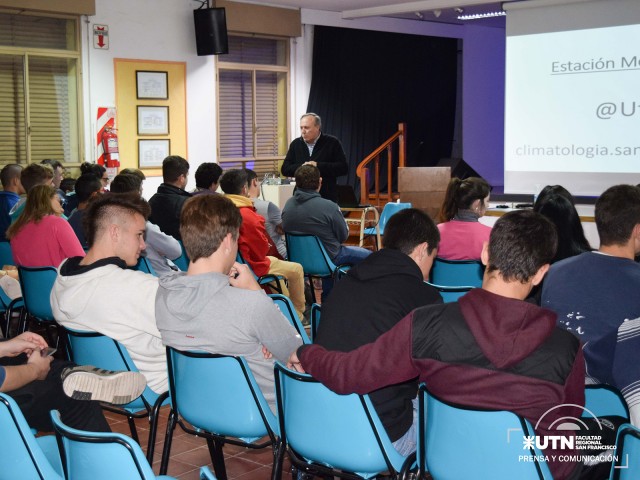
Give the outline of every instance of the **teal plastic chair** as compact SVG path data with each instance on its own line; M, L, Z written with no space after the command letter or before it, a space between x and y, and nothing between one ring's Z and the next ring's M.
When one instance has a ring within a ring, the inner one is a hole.
M131 359L127 350L123 345L111 338L97 332L87 331L81 331L65 328L68 341L69 358L79 365L92 365L99 368L116 371L139 371ZM159 395L147 386L140 397L126 405L118 406L103 404L104 409L114 413L126 416L133 439L139 443L139 439L134 420L136 418L149 418L150 429L147 450L147 459L152 462L156 439L159 410L162 405L168 402L168 392Z
M380 236L384 235L384 230L389 218L399 211L405 209L412 208L412 204L407 202L403 203L397 202L389 202L384 206L379 218L378 225ZM364 233L365 236L376 236L376 227L368 227L370 228L365 228ZM376 241L377 249L381 249L381 245L377 245Z
M189 263L190 261L185 249L182 241L180 239L179 241L182 251L182 252L181 256L174 260L173 261L174 264L182 271L186 272L188 269Z
M311 283L313 278L327 278L331 277L337 280L351 267L347 265L335 265L329 256L324 246L317 236L297 233L286 233L285 237L286 241L289 261L298 263L302 265L305 277L309 278Z
M144 273L150 274L157 277L157 273L156 273L147 257L141 256L140 255L138 262L135 267L132 268L135 270L140 271Z
M0 480L63 480L63 474L62 465L55 437L52 435L35 438L20 409L13 399L7 395L0 392L0 430L1 434L0 461Z
M25 314L21 323L20 332L27 331L29 322L33 321L45 327L48 338L49 344L58 347L63 337L59 326L56 322L53 315L50 302L50 294L57 276L57 270L54 266L32 267L18 266L19 277L23 298ZM52 331L57 331L58 335L54 336Z
M610 474L610 480L637 480L640 476L640 430L630 424L623 424L618 431L614 456L614 460Z
M304 344L310 344L311 341L289 298L280 294L269 294L269 296L283 314L289 321L301 337Z
M66 480L112 480L116 479L137 480L154 480L158 479L169 480L175 477L161 476L156 476L137 442L120 433L89 432L69 427L62 422L58 411L52 409L51 416L62 458L62 463Z
M320 322L321 316L321 304L314 303L311 307L310 323L311 325L311 341L314 342L316 337Z
M468 286L446 286L438 285L427 282L426 283L437 289L442 297L444 303L449 303L458 301L460 297L464 296L464 295L474 287Z
M470 287L481 287L485 267L480 261L472 260L447 260L436 257L431 270L431 283L437 285L451 287L457 286Z
M292 463L298 470L312 475L333 476L352 478L354 474L367 479L375 476L382 472L390 472L393 478L398 478L406 457L402 456L395 450L368 397L354 394L348 395L338 395L310 376L292 371L276 362L275 370L278 416L282 443L286 446ZM284 448L277 459L280 464L283 460Z
M582 415L590 417L589 412L596 417L611 416L613 415L622 417L629 420L630 416L627 404L620 392L616 388L609 385L601 384L596 385L585 385L585 410Z
M258 277L255 273L251 267L245 260L241 254L239 250L237 251L236 260L237 262L242 264L247 265L253 276L260 286L267 287L271 290L274 290L279 293L283 292L281 282L285 282L285 278L281 275L268 274Z
M536 448L528 450L523 449L523 436L535 435L533 428L527 420L510 411L489 411L453 405L443 401L428 393L423 384L419 391L419 425L417 458L420 472L428 471L433 478L440 480L456 480L473 478L499 480L523 480L538 479L553 480L547 463L537 461L544 455ZM520 455L531 455L535 459L531 462L517 461Z
M10 242L6 241L0 241L0 269L5 265L14 265L15 267L15 262L11 251Z
M201 467L200 472L200 480L217 480L215 476L213 474L209 469L208 467Z
M223 450L223 444L231 444L253 449L258 449L271 446L274 458L272 478L279 478L280 474L275 470L278 465L275 461L280 450L280 446L277 421L244 358L200 352L182 351L167 346L167 358L171 404L160 470L161 475L166 473L170 457L172 438L177 423L185 432L206 439L216 476L221 480L227 479Z

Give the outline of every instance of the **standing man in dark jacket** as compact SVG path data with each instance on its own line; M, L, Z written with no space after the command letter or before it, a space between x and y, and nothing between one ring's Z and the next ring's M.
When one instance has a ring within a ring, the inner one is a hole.
M306 165L312 165L318 168L323 179L322 187L320 193L322 197L337 203L337 196L336 181L337 177L348 174L348 166L345 153L341 144L337 138L321 132L321 117L314 113L305 113L300 120L300 126L301 136L292 141L282 166L281 173L286 176L293 177L299 166Z
M502 215L492 230L489 243L484 246L480 259L487 265L481 289L473 289L457 302L418 308L374 342L348 353L329 351L318 345L303 346L291 355L289 365L300 371L305 370L337 393L366 393L417 377L426 384L432 394L450 403L492 410L508 410L524 417L536 426L536 435L553 435L574 436L573 432L554 428L555 423L566 417L580 418L584 402L584 358L579 340L568 332L557 327L555 313L524 301L533 286L541 282L556 251L557 237L553 223L533 211L517 211ZM561 480L572 476L583 467L575 462L576 451L551 445L542 452L549 457L549 466L554 478Z
M183 205L186 200L191 197L191 194L185 191L188 179L189 163L183 158L175 155L166 157L163 162L162 168L163 176L163 183L157 188L157 193L153 195L149 201L151 208L150 222L156 224L162 232L175 238L181 240L179 228L180 226L180 216Z
M401 210L391 217L386 226L382 250L375 252L351 269L345 277L335 285L331 294L322 305L322 318L317 337L314 342L328 349L347 352L374 341L381 335L389 330L414 309L425 305L442 303L442 298L435 288L425 283L437 252L439 240L439 231L429 216L416 208ZM370 395L373 404L391 440L398 451L405 456L415 450L416 431L412 428L418 385L417 378L379 389Z

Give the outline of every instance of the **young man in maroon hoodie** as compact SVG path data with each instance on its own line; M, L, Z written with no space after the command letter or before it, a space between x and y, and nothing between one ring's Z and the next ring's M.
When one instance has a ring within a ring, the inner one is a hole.
M543 415L536 435L552 434L550 428L553 422L563 417L581 417L584 401L584 361L579 341L572 335L556 326L556 313L523 301L533 286L539 284L549 267L557 246L557 237L553 225L542 216L531 211L518 211L504 215L492 230L489 243L484 246L481 258L487 266L482 288L472 290L456 303L426 306L416 309L375 342L348 353L329 351L317 345L303 346L291 355L289 366L312 375L337 393L366 393L416 377L427 383L430 392L444 400L455 404L494 410L510 410L526 418L535 426ZM577 475L582 467L575 463L550 460L549 464L555 479L565 479ZM546 455L571 455L572 451L546 449ZM561 406L544 415L549 409Z

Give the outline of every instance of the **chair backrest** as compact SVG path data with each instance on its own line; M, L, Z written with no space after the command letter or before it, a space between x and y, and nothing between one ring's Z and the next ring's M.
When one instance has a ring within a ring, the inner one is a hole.
M321 305L314 302L311 306L310 325L311 323L311 341L313 342L316 338L321 318Z
M57 272L56 268L52 266L38 267L26 267L20 266L18 269L23 298L26 309L33 316L42 321L54 321L50 303L50 294L57 276Z
M295 233L285 233L289 261L298 263L302 265L305 275L319 277L329 277L333 275L337 267L333 262L326 251L322 243L317 236Z
M431 272L431 282L436 285L447 286L481 287L484 273L484 266L480 261L470 260L448 260L437 258L434 261Z
M619 427L617 436L616 447L614 454L614 460L610 474L610 480L637 480L640 476L640 462L637 460L640 459L640 430L630 424L624 424Z
M399 472L405 459L393 447L368 397L354 394L348 395L338 395L308 375L294 372L276 362L275 372L276 380L276 390L281 437L295 454L307 460L336 469L352 472L367 478L387 470Z
M167 357L171 403L174 411L193 426L214 434L239 438L248 443L268 435L274 440L278 430L277 422L254 378L244 358L200 352L180 351L167 346Z
M288 297L280 294L269 294L269 296L283 314L289 321L296 330L302 339L303 343L310 345L311 341L295 310L291 301Z
M487 411L450 405L427 393L425 388L421 386L420 393L423 402L426 394L426 420L421 414L419 431L424 432L424 443L418 435L418 452L426 452L426 468L433 477L439 480L456 480L466 478L490 478L494 480L507 480L552 479L548 465L544 462L537 462L543 455L538 449L528 450L523 449L523 436L535 435L533 428L527 420L511 412L505 411ZM518 461L521 455L535 456L533 462Z
M13 480L17 479L24 480L62 480L61 471L57 472L42 448L41 443L33 435L20 409L13 399L7 395L0 393L0 430L2 439L0 449L0 480ZM58 455L58 468L60 468L60 460ZM54 441L52 446L58 451ZM44 439L49 437L39 437Z
M459 287L438 285L427 282L426 283L432 286L438 290L443 299L444 303L449 303L458 301L460 297L464 296L464 295L474 287L468 286L461 286Z
M150 262L147 257L141 256L140 255L138 262L134 268L136 270L153 275L153 276L157 276L157 275Z
M182 271L187 271L188 269L189 263L190 261L185 249L183 243L180 239L179 241L182 252L181 256L174 260L173 261L174 264Z
M392 216L399 211L405 209L412 208L412 204L407 202L402 203L400 202L389 202L384 206L382 211L380 215L379 223L379 231L381 235L383 235L386 224L391 216Z
M77 365L92 365L99 368L116 371L139 371L129 355L128 351L122 344L111 338L97 332L81 331L65 328L68 340L69 356ZM140 397L122 407L126 410L135 412L152 406L159 396L147 386Z
M620 392L614 387L607 385L601 384L599 385L587 385L585 388L585 411L583 416L589 416L587 410L596 417L608 416L613 415L623 417L628 420L630 417L628 407Z
M155 480L156 477L139 445L132 439L122 434L116 433L91 432L74 429L64 424L60 419L59 412L55 411L50 412L62 458L66 480L81 480L85 479L100 480L127 479Z
M9 241L0 241L0 269L5 265L15 265L15 262L12 253Z

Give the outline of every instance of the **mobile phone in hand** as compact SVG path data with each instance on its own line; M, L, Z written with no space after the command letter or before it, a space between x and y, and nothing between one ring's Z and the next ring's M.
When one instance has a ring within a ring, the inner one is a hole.
M53 355L57 350L57 349L52 347L48 347L46 348L41 350L41 356L43 356L44 357Z

